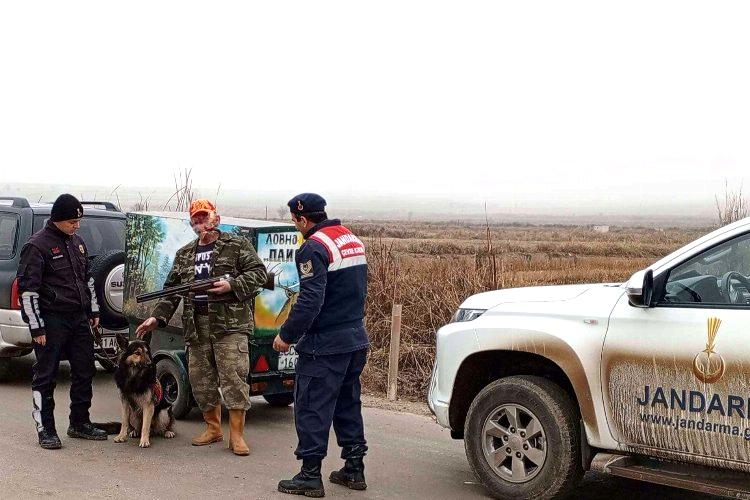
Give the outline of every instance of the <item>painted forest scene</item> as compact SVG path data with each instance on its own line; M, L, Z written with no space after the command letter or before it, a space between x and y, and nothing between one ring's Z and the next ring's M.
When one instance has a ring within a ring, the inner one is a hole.
M123 310L127 317L142 320L149 316L156 302L152 301L137 304L136 296L143 293L161 290L171 270L176 252L185 245L196 241L196 236L191 227L186 213L129 213L126 226L126 239L125 284ZM266 336L275 335L288 314L299 292L299 282L294 261L294 253L303 240L291 226L280 224L275 228L264 221L230 218L231 224L220 224L219 229L248 239L270 272L275 272L276 290L261 290L254 303L256 335ZM170 322L170 326L182 328L181 313L181 303Z

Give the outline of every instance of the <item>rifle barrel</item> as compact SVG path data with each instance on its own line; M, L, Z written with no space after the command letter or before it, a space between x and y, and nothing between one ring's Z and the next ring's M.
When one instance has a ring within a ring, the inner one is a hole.
M173 295L180 294L191 291L196 291L209 288L218 281L229 279L230 275L225 275L220 277L216 277L166 288L156 291L140 294L136 296L136 302L139 303Z

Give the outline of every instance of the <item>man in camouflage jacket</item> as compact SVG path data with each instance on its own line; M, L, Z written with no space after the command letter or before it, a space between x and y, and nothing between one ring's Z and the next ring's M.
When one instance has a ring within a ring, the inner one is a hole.
M217 230L220 220L214 205L209 200L195 200L190 207L191 225L200 238L177 251L171 271L164 284L165 288L213 277L230 276L225 280L218 281L208 292L191 292L184 301L182 319L188 354L188 366L193 395L202 412L207 426L204 432L192 440L192 445L201 446L222 441L220 388L230 416L230 447L237 456L250 454L243 436L246 409L250 407L249 387L247 381L249 370L249 355L248 336L253 332L252 300L268 278L265 267L248 240L240 236ZM168 324L182 299L178 294L162 299L155 307L151 316L138 327L137 334L141 336L159 326L163 328Z

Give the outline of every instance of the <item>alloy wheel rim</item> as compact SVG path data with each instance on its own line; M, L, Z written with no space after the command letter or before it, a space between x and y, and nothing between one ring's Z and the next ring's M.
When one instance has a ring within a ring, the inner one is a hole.
M522 483L530 481L539 474L543 467L547 457L547 443L545 431L538 417L524 406L511 403L499 406L489 413L482 430L482 446L485 459L495 473L504 480L514 483Z

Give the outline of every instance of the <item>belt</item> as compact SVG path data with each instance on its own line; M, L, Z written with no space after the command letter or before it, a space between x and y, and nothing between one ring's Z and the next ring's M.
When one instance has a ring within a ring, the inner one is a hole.
M194 310L195 314L202 315L206 316L209 315L209 308L207 303L194 303Z

